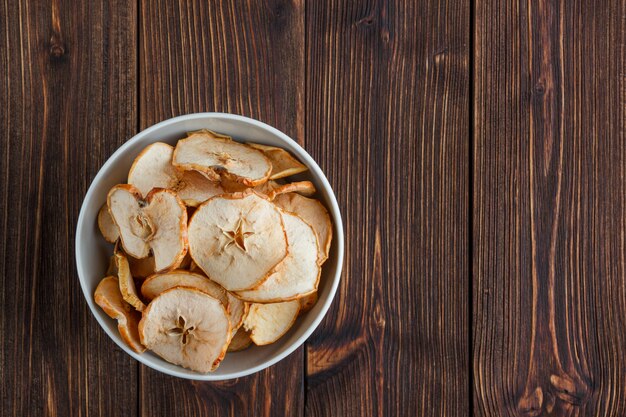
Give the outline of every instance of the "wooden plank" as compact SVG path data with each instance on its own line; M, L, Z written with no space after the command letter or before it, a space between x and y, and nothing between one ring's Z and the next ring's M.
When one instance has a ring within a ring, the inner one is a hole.
M0 289L0 381L2 415L31 416L125 415L136 413L137 386L137 367L135 362L115 346L93 318L84 300L74 265L74 231L83 197L91 180L103 162L137 127L135 85L136 41L135 31L136 7L131 1L71 2L40 2L21 0L0 3L0 28L2 39L0 58L0 124L4 137L0 144L0 237Z
M347 240L344 274L338 296L326 319L308 343L307 395L306 416L376 415L383 416L420 415L465 416L469 407L469 242L468 238L469 160L469 1L448 2L422 1L349 2L329 0L307 2L307 103L306 146L328 176L340 202Z
M145 127L164 119L186 113L205 111L221 111L242 114L269 123L302 143L304 120L304 7L301 1L210 1L169 2L142 1L140 13L141 126ZM253 376L220 383L200 383L172 378L141 367L141 414L146 416L183 414L187 416L238 416L301 415L303 407L303 351L302 347L280 363Z
M476 3L475 117L474 254L474 334L475 414L483 416L591 415L604 416L626 415L626 259L625 244L626 148L624 124L626 108L626 77L624 57L626 41L626 6L625 2L574 0L534 0L527 2L489 0Z

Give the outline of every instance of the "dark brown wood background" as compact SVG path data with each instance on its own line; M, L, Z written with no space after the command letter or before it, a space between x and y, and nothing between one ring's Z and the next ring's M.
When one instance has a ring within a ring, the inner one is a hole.
M466 416L625 416L626 410L626 1L622 0L442 0L140 1L3 0L0 5L0 210L0 283L0 408L2 416L246 416ZM342 284L328 316L305 346L278 364L256 375L222 383L199 383L167 377L138 364L114 345L93 319L83 299L74 266L74 231L82 199L92 178L115 149L141 129L171 116L200 111L225 111L254 117L281 129L301 143L327 173L343 212L347 245Z

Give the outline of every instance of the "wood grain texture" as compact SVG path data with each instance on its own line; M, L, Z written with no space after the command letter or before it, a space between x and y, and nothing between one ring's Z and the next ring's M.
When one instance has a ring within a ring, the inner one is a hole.
M273 125L302 143L304 120L304 6L301 1L225 1L176 2L162 1L142 1L140 13L140 70L141 88L140 119L142 128L167 118L186 113L206 111L224 111L249 116ZM302 415L304 400L303 394L304 362L303 347L278 364L253 376L222 383L195 383L166 376L142 366L141 373L141 415L232 416L265 416Z
M469 407L469 240L468 236L469 166L469 1L449 2L427 1L370 1L348 2L329 0L307 2L306 21L307 44L306 147L328 176L339 201L345 224L346 256L343 279L337 297L324 322L307 344L306 416L407 415L465 416Z
M626 416L626 284L625 219L626 200L624 115L626 107L626 76L624 64L626 6L624 2L533 0L528 2L490 1L476 3L475 115L474 252L474 336L475 414L482 416L530 416L547 415L570 416Z
M0 236L0 289L0 374L1 414L7 416L34 416L125 415L136 411L137 368L133 360L116 347L94 320L84 300L74 266L74 231L81 203L88 186L103 162L136 128L135 66L136 62L135 5L124 1L108 1L73 4L58 2L21 1L3 1L0 5L0 90L1 94L0 122L3 138L0 144Z

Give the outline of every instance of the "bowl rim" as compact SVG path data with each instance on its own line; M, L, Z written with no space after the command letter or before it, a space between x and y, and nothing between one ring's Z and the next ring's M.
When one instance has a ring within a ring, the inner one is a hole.
M342 218L335 194L323 171L305 149L289 136L277 129L267 124L252 118L235 114L219 112L203 112L182 115L161 121L137 133L123 144L107 159L91 182L82 202L75 233L75 247L76 267L82 292L92 314L106 334L124 351L139 362L159 372L179 378L204 381L217 381L233 379L253 374L274 365L292 353L303 344L317 328L326 315L335 297L341 278L344 254L344 234ZM326 192L329 212L333 218L335 235L333 240L337 250L336 269L331 285L330 292L317 316L301 336L276 355L269 358L258 365L244 370L223 375L194 373L179 366L180 370L166 368L133 351L118 338L112 335L102 317L96 312L97 307L90 292L87 287L86 280L83 275L84 266L82 260L84 256L81 243L78 239L84 235L83 229L86 219L86 206L96 193L96 185L102 181L106 168L114 164L127 150L144 137L169 125L188 120L203 119L213 119L230 120L247 123L267 131L293 147L298 151L298 155L321 182Z

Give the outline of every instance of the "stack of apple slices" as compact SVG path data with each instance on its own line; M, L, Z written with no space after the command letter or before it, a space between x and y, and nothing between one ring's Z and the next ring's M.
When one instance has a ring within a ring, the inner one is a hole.
M225 135L201 129L178 141L175 147L158 142L146 147L135 160L128 175L128 183L114 186L108 193L107 201L98 214L97 222L105 240L115 245L109 269L95 291L95 300L111 318L117 320L120 334L129 347L139 353L149 349L169 362L203 373L215 370L227 352L241 351L252 344L265 345L275 342L289 330L298 316L315 305L322 266L328 257L332 236L332 225L326 208L313 197L317 191L310 181L286 182L284 178L306 171L306 167L284 149L251 143L240 143Z

